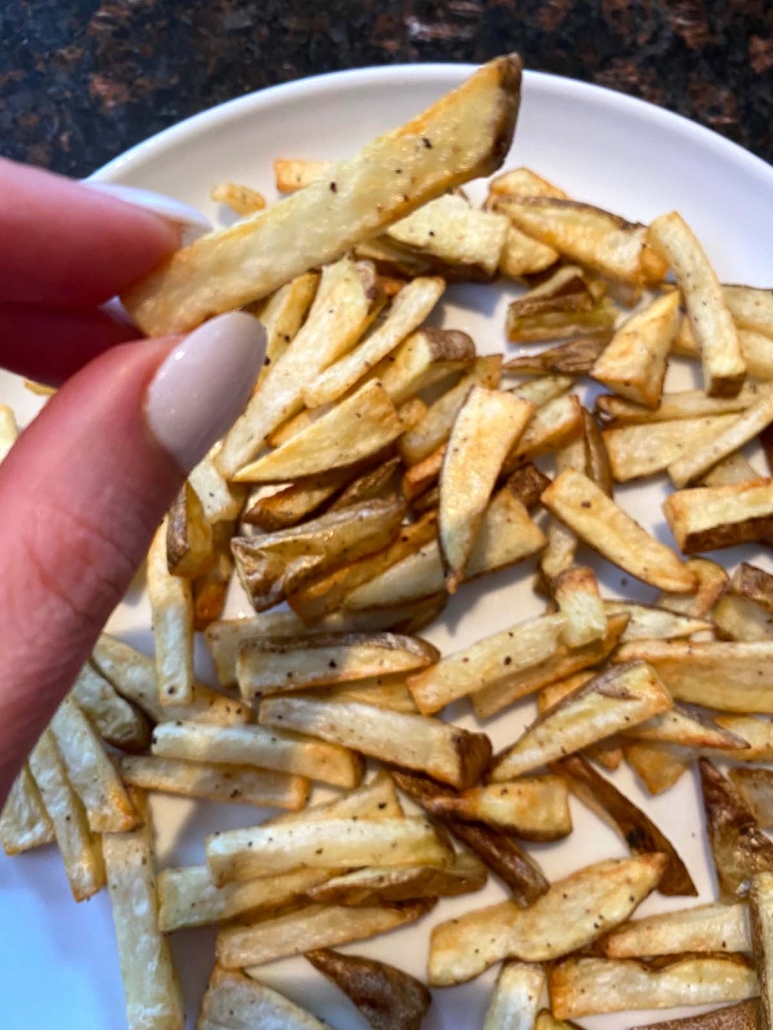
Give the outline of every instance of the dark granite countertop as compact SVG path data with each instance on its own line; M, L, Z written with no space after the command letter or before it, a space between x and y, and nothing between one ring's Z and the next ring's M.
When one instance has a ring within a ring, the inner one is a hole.
M424 61L481 61L514 48L520 51L527 67L599 83L646 99L697 120L773 162L773 0L448 0L444 4L417 0L175 0L0 0L0 153L76 176L85 175L129 146L187 116L225 100L265 86L331 70L370 65Z

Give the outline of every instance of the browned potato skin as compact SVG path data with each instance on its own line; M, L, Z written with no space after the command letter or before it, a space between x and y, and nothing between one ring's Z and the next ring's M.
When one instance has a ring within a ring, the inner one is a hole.
M550 479L545 475L531 462L514 471L507 479L504 485L528 510L532 510L539 502L540 496L550 483Z
M759 568L745 562L743 562L733 577L731 584L731 592L742 595L753 601L761 607L769 614L773 615L773 576Z
M374 1030L420 1030L423 1019L432 1002L430 992L423 983L406 973L390 965L359 956L342 955L330 949L320 949L306 953L308 961L347 994Z
M637 1027L633 1030L757 1030L761 1026L758 1000L754 999L696 1016L691 1016Z
M586 474L609 497L613 497L613 478L608 454L599 428L592 414L583 408L583 417L586 445Z

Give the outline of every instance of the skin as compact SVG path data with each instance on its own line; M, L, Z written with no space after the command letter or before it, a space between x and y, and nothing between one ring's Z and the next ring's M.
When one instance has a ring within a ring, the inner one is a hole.
M144 392L161 362L178 339L133 340L134 330L117 324L96 308L179 246L178 231L158 216L50 174L0 160L0 366L61 388L21 437L0 468L0 634L3 674L0 678L0 804L19 769L90 652L102 626L126 590L149 545L152 533L183 482L183 472L148 432L143 415Z

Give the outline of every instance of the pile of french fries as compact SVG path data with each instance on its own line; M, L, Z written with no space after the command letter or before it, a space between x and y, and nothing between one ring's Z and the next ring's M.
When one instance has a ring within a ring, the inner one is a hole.
M193 245L124 299L149 333L186 329L212 314L245 304L267 327L267 364L243 416L197 467L155 536L146 565L156 653L154 659L105 634L23 769L0 820L0 838L8 855L56 842L78 901L110 888L131 1030L181 1030L185 1017L166 935L181 929L217 924L216 960L197 1030L274 1026L310 1030L323 1024L260 981L264 964L300 954L348 995L374 1028L419 1028L432 998L424 982L384 963L331 950L420 920L443 898L476 892L492 874L506 887L508 899L433 926L426 977L433 989L462 984L501 962L484 1030L563 1030L578 1016L695 1005L733 1005L659 1026L666 1030L769 1028L773 1017L773 840L773 721L773 635L773 576L749 562L730 572L702 552L773 540L773 479L751 466L742 449L759 438L773 461L773 292L720 284L698 240L677 212L642 225L579 202L524 167L490 180L484 208L473 207L458 185L497 167L508 147L518 103L518 60L498 59L418 119L344 163L277 160L276 188L291 197L270 207L254 190L224 182L212 194L245 219ZM695 898L693 878L668 837L604 773L625 763L656 796L697 766L717 884L717 901L632 920L649 894ZM421 636L465 583L528 560L545 612L444 655ZM202 866L155 870L148 792L286 809L257 825L211 834ZM425 324L451 281L496 282L499 277L528 287L508 308L506 336L527 348L511 356L479 354L469 334ZM528 846L571 835L570 794L615 830L631 851L549 881ZM673 486L662 507L674 545L646 532L615 497L616 484L666 473ZM587 549L654 590L650 604L603 595ZM486 727L522 698L537 700L534 723L495 756ZM663 392L671 356L700 359L704 388ZM196 682L192 647L202 630L219 678L219 691ZM227 590L235 577L256 613L248 619L222 619ZM441 718L445 707L466 697L481 726L472 732ZM0 412L0 454L11 446L16 423L6 409ZM578 388L585 377L606 388L589 411ZM303 231L305 252L287 243L273 263L265 255ZM331 800L310 799L315 783L336 789Z

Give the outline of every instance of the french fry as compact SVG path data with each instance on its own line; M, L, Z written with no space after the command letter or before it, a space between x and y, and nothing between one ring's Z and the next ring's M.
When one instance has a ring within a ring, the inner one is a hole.
M501 833L481 824L469 824L441 812L431 812L430 804L434 799L456 797L450 788L442 787L425 777L412 774L402 770L393 770L392 775L399 788L421 807L432 814L460 841L480 858L507 886L515 903L523 907L528 906L549 890L549 884L536 861L516 844L512 837Z
M238 646L237 677L244 698L257 698L265 694L357 680L375 676L409 672L430 664L440 657L436 648L420 638L389 634L317 634L307 637L272 640L259 638L244 641Z
M328 742L351 747L366 755L398 766L421 771L443 783L462 788L476 783L491 758L491 744L485 734L470 732L425 716L392 711L354 702L332 704L290 697L268 699L262 702L259 714L261 725L280 728L319 737Z
M393 966L364 957L340 954L328 949L317 949L306 954L307 960L345 993L360 1011L372 1030L420 1030L422 1021L431 1003L431 994L422 982Z
M579 756L572 756L554 765L553 770L564 778L570 791L621 837L635 855L645 855L656 852L662 854L665 866L657 889L664 895L695 896L697 891L686 867L671 843L652 821L608 780L595 771L587 761Z
M124 303L143 331L152 335L188 330L208 317L263 297L304 271L330 261L349 248L370 237L452 187L497 169L510 146L520 97L521 62L515 54L489 62L456 91L447 95L414 120L372 142L350 161L339 163L325 176L267 211L203 238L178 253L124 294ZM324 226L310 244L298 251L286 243L311 225Z
M276 189L283 193L292 193L305 187L325 173L334 165L330 160L290 159L276 159L273 164Z
M223 970L217 965L213 971L202 1004L202 1020L197 1025L197 1030L216 1030L220 1026L233 1030L249 1030L256 1027L275 1027L284 1030L325 1030L326 1025L273 989L239 972Z
M592 377L623 397L651 409L657 408L661 395L667 364L667 357L673 340L679 330L679 293L662 294L642 311L630 317L616 333L609 345L598 358L591 372Z
M481 889L485 884L487 877L486 867L473 855L460 853L454 856L453 864L447 867L432 866L423 864L387 867L371 866L334 877L309 889L306 894L313 901L327 904L362 905L388 904L427 897L455 896Z
M654 605L644 605L626 601L604 600L604 609L608 618L614 615L627 614L629 619L622 637L623 642L646 639L656 639L669 640L689 637L696 633L712 629L713 623L709 620L682 615Z
M754 479L759 478L759 473L751 464L741 452L734 452L721 460L705 475L700 480L700 485L707 486L718 486L744 482ZM765 436L764 431L761 437Z
M649 794L657 795L671 789L687 770L690 764L690 758L669 745L645 741L630 740L625 744L624 755L628 764L638 777Z
M297 777L304 777L347 788L359 787L363 773L362 763L355 754L343 748L298 737L278 731L270 732L257 725L230 726L226 727L176 721L159 724L153 731L152 754L161 758L187 761L252 767L288 774L294 778L292 784L286 777L276 778L266 777L266 788L282 796L307 795L306 785L297 784Z
M218 764L206 761L190 761L164 757L127 755L119 760L121 775L125 783L146 790L229 803L248 804L264 807L276 807L294 810L303 808L310 792L310 782L300 775L289 775L271 770L246 767L233 764Z
M155 647L159 697L160 704L166 706L191 704L193 698L193 605L191 585L188 580L170 574L167 565L167 518L156 533L148 553L147 566L147 587L151 609Z
M708 473L719 461L738 450L755 437L773 421L773 389L763 395L720 434L677 459L669 465L669 474L675 486L681 488L693 483Z
M747 895L752 878L757 874L773 870L773 844L760 829L752 813L733 784L705 757L698 760L706 820L707 834L714 864L721 901L732 902Z
M577 689L539 716L516 742L496 757L489 775L492 782L505 782L534 769L546 765L669 709L672 703L667 691L654 673L643 663L629 663L600 675Z
M371 370L369 379L378 379L394 403L401 405L419 392L446 378L453 373L469 369L475 361L475 346L471 337L466 333L457 330L426 327L411 334L390 354ZM410 432L415 426L405 426L405 433ZM425 411L422 418L416 421L416 426L427 416Z
M618 960L591 958L573 958L553 967L548 975L552 1007L555 1014L562 1019L594 1014L642 1009L656 1009L744 1000L755 997L759 991L758 979L754 970L742 956L704 956L679 958L665 966L653 968L632 960Z
M546 984L546 973L540 965L512 962L504 963L501 970L487 1010L483 1030L533 1030L541 996Z
M332 819L304 824L261 826L212 834L206 838L206 859L214 885L286 873L298 867L315 868L381 866L403 866L411 862L441 867L451 865L453 854L427 820L421 817L362 819Z
M535 411L521 436L506 458L503 467L503 472L507 474L526 463L551 451L561 448L582 434L583 430L582 408L577 397L573 395L564 395L540 407Z
M96 643L92 656L92 660L97 670L115 689L121 696L135 704L155 722L179 718L225 725L248 722L252 716L248 707L205 686L194 683L192 702L188 705L162 706L159 701L156 669L153 659L137 651L126 643L103 633Z
M205 630L210 623L221 616L224 608L234 568L234 563L231 551L231 541L234 535L235 523L222 521L215 524L213 528L213 564L209 569L193 581L194 630L198 632Z
M690 594L661 593L656 600L657 606L673 613L693 618L703 618L709 615L713 607L725 592L728 586L728 576L724 569L715 562L701 558L689 560L686 564L695 577L697 585L695 592Z
M677 703L668 711L632 728L622 731L624 735L638 739L670 744L681 747L698 749L715 748L724 748L732 750L746 750L748 746L743 737L721 726L696 709L690 709Z
M637 1027L633 1030L758 1030L758 1011L759 1007L758 1000L754 999L737 1004L710 1011L701 1015L685 1017Z
M724 285L722 288L725 301L732 316L739 329L755 332L773 338L773 295L769 289L758 288L742 285Z
M263 324L266 331L266 351L265 368L260 376L265 376L266 372L280 357L297 334L309 310L319 284L320 276L315 272L306 272L284 285L253 310Z
M609 497L613 497L613 480L610 461L603 438L602 434L592 414L583 407L583 418L586 448L586 475Z
M556 681L601 663L616 647L627 623L627 615L612 616L608 621L606 636L581 648L571 649L561 642L553 655L533 668L510 680L505 679L476 691L472 696L472 704L478 718L485 719L496 714L514 701Z
M29 767L47 815L53 827L57 845L61 853L72 893L76 901L88 900L105 886L105 870L99 838L92 836L84 807L69 783L51 731L46 729L30 755Z
M657 541L610 499L586 476L573 469L565 469L542 495L542 502L554 516L558 518L604 557L644 582L664 590L687 593L695 587L694 576L671 549Z
M563 631L563 640L571 647L580 647L604 637L607 625L607 618L593 570L586 566L575 566L564 571L557 576L553 584L554 599L560 611L566 618L566 625Z
M737 335L741 355L746 367L747 374L763 381L769 381L773 376L773 356L770 345L771 337L757 332L749 331L738 328ZM700 351L696 336L688 319L685 319L673 346L673 353L688 357L699 357Z
M701 353L706 393L710 396L735 396L743 385L746 369L738 340L737 331L716 275L696 237L677 212L658 217L650 226L648 241L673 270Z
M601 942L600 948L607 957L620 959L692 953L749 952L753 945L747 904L739 902L734 904L708 904L633 921L617 928Z
M556 263L559 258L559 252L533 239L510 224L500 262L500 272L507 277L516 278L544 271ZM500 174L489 183L489 205L495 212L499 210L498 201L501 196L554 196L569 199L563 191L525 168L520 168Z
M125 833L111 833L104 836L103 845L109 891L126 1003L126 1018L129 1030L184 1030L185 1020L182 997L168 942L158 927L158 900L150 814L145 803L140 810L145 826Z
M601 333L611 334L617 313L617 309L609 298L604 297L587 310L573 311L552 311L531 315L522 315L518 313L518 300L509 306L506 326L508 340L512 342L533 343L587 334L595 336Z
M536 618L513 626L441 659L435 664L409 678L408 686L419 709L425 715L433 714L455 700L502 681L518 681L526 669L537 667L557 653L567 620L561 615L549 615Z
M415 713L417 710L411 694L404 682L404 677L403 676L374 677L354 682L315 688L307 692L302 691L295 694L310 700L339 701L353 701L377 706L400 712Z
M547 544L540 557L540 574L548 585L562 572L572 567L579 542L576 534L563 523L551 517L547 529ZM584 474L587 470L587 460L588 452L586 435L582 433L558 449L555 460L557 476L567 469L574 469Z
M430 274L433 270L431 261L417 253L415 253L391 240L385 234L357 244L353 252L358 259L371 261L376 267L384 283L387 277L396 276L406 280Z
M448 445L443 443L436 451L408 469L402 477L401 486L403 496L411 503L419 496L433 488L439 478L445 461ZM438 504L440 501L440 491L438 485Z
M238 518L244 505L245 490L243 486L226 481L218 466L218 461L222 446L221 442L217 442L189 475L189 482L199 497L207 520L213 524L223 521L229 522Z
M330 506L328 511L335 511L363 501L381 498L390 499L396 495L397 487L396 483L400 460L398 456L394 456L387 459L372 469L365 471L347 484ZM398 408L398 417L402 419L401 413Z
M506 362L502 371L520 374L545 374L575 376L589 375L599 356L608 345L611 333L607 330L600 330L553 347L547 348L537 353L521 355Z
M500 173L489 181L489 192L492 197L507 196L544 196L568 199L568 195L561 189L526 167L521 167Z
M38 788L27 764L25 764L17 776L10 790L0 817L0 844L7 855L13 856L55 841L54 828L45 808Z
M728 775L745 803L751 811L758 824L764 829L770 829L773 825L773 769L747 768L731 768Z
M581 268L573 265L563 265L554 272L542 278L539 284L511 303L510 308L515 317L532 316L555 312L577 312L591 310L595 299L584 276Z
M544 776L531 779L522 779L510 784L473 787L457 796L441 796L426 800L425 808L432 815L443 815L467 822L482 823L528 841L546 842L563 839L572 832L572 822L568 802L568 792L565 782L558 776Z
M588 945L625 920L636 907L656 886L665 866L665 855L649 854L635 858L608 860L591 865L553 884L548 892L527 909L521 909L510 900L481 909L470 911L459 918L435 925L430 936L429 981L432 986L448 986L469 981L498 961L508 958L531 962L554 960Z
M300 526L271 534L234 538L232 548L241 584L257 611L264 611L294 593L309 582L367 555L378 552L391 543L399 531L405 509L400 501L372 500L339 511L323 515Z
M216 951L218 961L227 968L247 968L248 974L252 975L252 968L281 958L304 953L318 948L331 947L370 938L393 929L415 922L434 907L434 899L422 899L400 905L371 907L328 906L312 904L297 911L259 922L222 930L217 938Z
M481 522L506 456L521 436L535 406L510 394L473 386L455 421L446 450L440 475L439 543L446 570L446 587L452 594L463 578ZM474 467L474 478L469 472Z
M108 681L91 664L85 663L71 689L71 695L103 739L114 747L127 751L142 751L148 746L150 738L150 726L144 714L121 696Z
M223 204L231 208L241 219L262 210L266 207L266 201L264 196L256 190L248 186L236 184L232 182L224 181L211 188L210 193L210 198L213 202Z
M773 641L773 617L756 603L745 597L725 594L717 603L712 612L712 618L719 634L724 639L743 641Z
M761 569L747 563L743 562L734 573L731 580L731 591L735 594L745 597L762 607L769 614L773 615L773 576Z
M10 451L18 436L19 431L14 412L8 405L0 404L0 462L2 462Z
M653 667L675 700L696 704L722 711L747 713L752 712L773 713L773 666L771 662L773 644L766 642L731 642L633 641L622 645L612 660L616 662L635 660L645 661Z
M61 704L49 725L68 780L85 808L90 830L95 833L118 832L134 829L140 821L122 781L96 732L73 698L67 697Z
M539 407L567 393L571 388L573 384L572 378L568 375L550 374L544 375L540 374L521 383L509 390L522 400L529 401ZM511 362L503 366L502 372L508 372Z
M603 433L603 440L608 453L615 482L625 482L664 471L686 454L690 455L704 443L708 444L724 434L738 422L739 416L731 414L649 423L637 423L606 429Z
M529 510L536 507L544 490L550 484L550 479L539 470L536 465L529 463L514 471L507 479L505 485L509 492Z
M701 389L662 394L659 406L653 410L614 395L600 395L596 400L596 410L602 419L614 426L698 418L729 414L738 414L744 411L760 397L766 388L762 385L747 384L733 397L708 397Z
M746 741L750 747L733 753L732 759L736 761L766 762L773 761L773 721L766 719L758 719L751 715L718 715L715 720L723 728ZM730 758L729 754L724 757Z
M242 517L242 521L257 526L265 532L274 532L296 525L306 517L319 509L323 504L354 479L361 468L371 466L371 457L352 465L302 477L287 484L259 486L250 497Z

